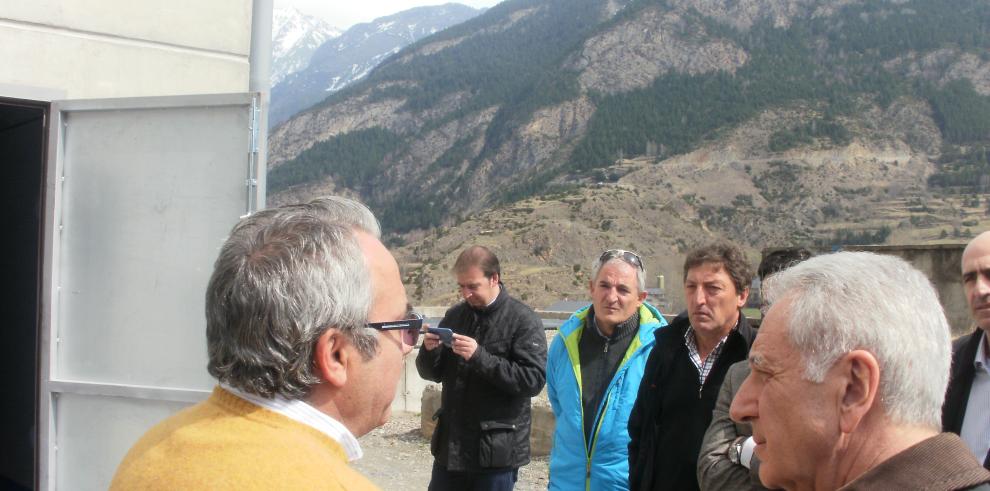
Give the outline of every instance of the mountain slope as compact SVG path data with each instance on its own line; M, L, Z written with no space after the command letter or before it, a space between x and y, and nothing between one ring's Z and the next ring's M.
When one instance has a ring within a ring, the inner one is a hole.
M818 110L799 105L768 111L688 153L658 161L652 158L627 159L600 170L595 179L561 192L525 199L475 214L458 223L408 237L410 242L396 250L408 290L418 304L443 305L455 302L457 291L448 270L466 244L485 244L500 255L504 279L515 295L535 307L545 307L560 299L586 299L590 262L605 249L617 247L641 252L646 266L649 286L657 286L657 275L664 275L670 313L683 309L681 269L687 249L718 237L726 238L742 246L756 265L762 248L801 245L827 250L836 245L880 242L915 243L958 241L990 225L984 200L965 196L938 197L924 191L924 181L933 170L924 149L937 149L942 142L932 113L922 101L905 99L884 109L864 103L855 117L840 119L856 136L847 145L835 146L826 138L817 138L802 147L774 153L766 149L773 135L819 116Z
M557 188L566 189L621 157L642 155L661 159L683 154L766 111L801 103L816 108L815 117L774 136L775 150L800 147L812 138L824 138L834 146L848 143L850 130L837 121L853 115L863 103L882 109L905 96L931 106L944 141L964 156L944 166L936 159L943 148L929 149L936 173L955 172L955 183L985 163L962 147L988 143L990 116L981 110L988 105L987 25L990 5L980 0L869 2L790 0L705 1L507 0L478 17L411 45L382 65L364 81L339 92L272 132L270 185L276 202L343 187L358 194L378 211L387 230L399 232L450 223L490 207ZM361 164L362 140L374 128L376 138L389 138L393 149L379 161ZM351 164L335 166L337 158Z
M413 42L478 15L480 11L463 5L451 3L444 5L414 8L353 26L341 35L319 46L313 54L307 66L288 76L272 89L272 104L269 121L273 126L287 119L299 111L319 102L332 93L364 77L386 58Z
M329 40L341 35L341 31L321 20L304 14L293 8L274 8L273 12L271 85L275 86L287 76L306 67L316 49Z
M481 16L408 46L364 79L275 129L270 144L270 203L292 201L330 192L357 195L378 213L394 245L401 244L407 282L418 301L442 302L452 295L447 272L453 257L465 243L480 242L495 247L507 266L510 285L532 302L583 295L587 260L609 246L644 252L652 270L666 274L668 290L678 291L678 265L687 248L717 236L735 240L753 254L767 246L808 245L828 249L839 244L957 241L987 226L985 201L990 184L990 4L984 0L810 1L806 0L506 0Z

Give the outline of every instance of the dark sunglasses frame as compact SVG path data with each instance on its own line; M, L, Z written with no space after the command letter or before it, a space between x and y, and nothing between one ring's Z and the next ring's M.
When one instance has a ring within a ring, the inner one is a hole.
M604 252L599 259L599 264L603 264L609 260L614 258L618 258L634 267L636 267L642 271L645 271L642 259L639 255L631 251L619 249L611 249Z
M382 331L397 330L403 331L402 336L402 342L409 346L415 347L418 341L424 320L423 316L414 312L410 312L412 318L403 320L380 322L370 322L366 324L366 327Z

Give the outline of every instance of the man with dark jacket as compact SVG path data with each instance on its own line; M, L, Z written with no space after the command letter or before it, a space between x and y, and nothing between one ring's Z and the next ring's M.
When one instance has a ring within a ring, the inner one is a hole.
M731 491L756 491L765 490L758 477L759 459L754 456L755 443L749 424L733 422L729 416L729 407L743 381L750 373L748 361L744 360L734 364L728 369L713 410L712 420L702 442L698 463L697 475L700 489ZM770 276L811 257L811 252L803 248L777 249L766 254L757 269L762 289L770 280ZM760 309L761 315L765 316L768 306L761 296Z
M442 344L438 335L427 334L416 360L417 369L423 378L442 383L441 409L437 412L438 423L432 438L431 450L435 458L429 490L512 490L519 468L530 461L530 398L538 394L546 383L546 340L541 321L532 309L510 296L501 281L498 257L485 247L473 246L462 252L454 265L454 272L463 301L448 310L438 326L455 332L449 345Z
M630 490L683 490L698 489L696 470L702 438L712 419L712 411L727 370L733 363L746 359L755 333L740 310L747 300L753 272L741 250L730 243L718 242L690 251L684 263L684 289L688 310L674 320L668 328L656 331L656 346L649 358L629 422Z
M978 327L975 332L957 339L953 344L953 356L950 380L943 407L942 417L943 431L957 433L985 468L990 469L990 345L987 334L990 330L990 232L984 232L972 240L965 249L962 258L962 281L972 316Z

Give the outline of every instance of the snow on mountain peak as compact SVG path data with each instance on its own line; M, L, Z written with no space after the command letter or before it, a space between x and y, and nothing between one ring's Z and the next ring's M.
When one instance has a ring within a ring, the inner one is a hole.
M308 65L315 50L326 41L340 36L342 31L315 17L306 15L294 8L275 7L273 11L272 34L272 65L271 82L273 87L291 73L304 69Z

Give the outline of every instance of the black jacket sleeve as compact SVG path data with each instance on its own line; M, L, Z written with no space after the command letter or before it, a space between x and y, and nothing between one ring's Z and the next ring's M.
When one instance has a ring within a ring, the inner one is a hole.
M423 379L435 382L442 382L444 367L451 353L442 344L431 350L427 350L421 346L416 357L416 367L419 374ZM443 326L449 324L451 312L452 311L448 310L439 325Z
M535 313L530 310L528 312L514 317L517 324L506 356L496 356L489 352L480 344L468 363L470 368L478 375L507 394L532 397L538 395L546 383L546 364L547 352L546 339L541 321Z
M644 374L639 387L636 400L631 411L628 423L628 431L631 439L628 448L630 490L634 490L642 488L644 466L652 466L653 462L643 462L649 457L641 455L644 426L651 424L646 420L647 414L648 398L652 396L655 391L650 390L650 385L656 383L656 372L660 357L658 349L654 349L650 354L644 369Z

